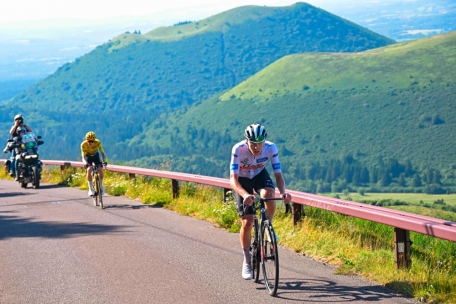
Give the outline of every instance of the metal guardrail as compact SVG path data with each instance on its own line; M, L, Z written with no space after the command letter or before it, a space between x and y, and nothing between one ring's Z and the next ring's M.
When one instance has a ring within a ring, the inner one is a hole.
M413 231L419 233L451 241L456 242L456 223L429 217L391 209L316 195L292 190L287 191L292 195L293 211L293 223L296 224L301 218L303 214L303 205L310 206L358 218L383 224L394 227L395 238L396 263L398 268L407 267L411 266L410 253L411 242L409 236L409 231ZM135 174L172 179L173 197L177 197L179 189L178 181L191 182L223 188L225 195L227 191L232 190L228 179L206 176L175 172L115 165L108 165L108 170L116 172L127 173L131 176ZM83 167L82 162L42 160L43 164L60 166L62 170L66 167ZM0 160L1 163L6 160Z

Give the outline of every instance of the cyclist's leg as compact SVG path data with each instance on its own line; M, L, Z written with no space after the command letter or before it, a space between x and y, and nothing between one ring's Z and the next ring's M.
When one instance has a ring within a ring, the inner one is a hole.
M243 248L245 261L250 265L250 258L248 254L251 242L251 231L253 224L253 208L249 206L244 214L244 208L243 199L238 193L234 193L238 214L241 218L241 223L242 223L240 231L240 239L241 247ZM245 189L250 192L254 192L250 189L243 188ZM247 253L244 252L247 250Z
M98 153L94 156L93 157L93 164L94 162L98 169L99 178L100 178L101 193L104 194L104 187L103 183L104 173L103 166L99 156L99 153Z
M87 167L86 172L86 177L87 183L88 181L91 185L92 181L92 169L89 165L89 167ZM90 162L87 163L90 165Z
M254 187L256 192L259 193L262 198L275 198L275 187L273 182L266 169L263 169L255 178L255 185ZM276 205L275 201L269 201L265 203L266 215L268 219L272 222L276 209Z
M253 214L254 212L252 206L248 207L244 210L244 206L243 199L240 195L234 192L234 196L236 204L236 207L242 223L240 231L240 243L243 250L243 256L242 277L245 279L252 279L253 275L251 262L252 260L250 256L251 234L253 223L254 218ZM250 179L239 178L239 181L242 187L250 193L253 193L253 188L250 186L249 188Z
M92 168L89 166L86 170L86 179L88 184L89 190L89 195L93 195L95 192L93 187L92 174ZM87 162L89 165L93 162L92 158L88 156L87 158Z
M100 176L100 180L103 181L104 175L104 171L103 166L102 166L98 168L99 176Z

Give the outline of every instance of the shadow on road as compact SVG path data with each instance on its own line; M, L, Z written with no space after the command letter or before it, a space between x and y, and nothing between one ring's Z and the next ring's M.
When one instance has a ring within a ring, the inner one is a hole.
M299 279L281 278L280 281L276 297L284 299L293 300L301 302L316 303L326 303L330 302L335 303L339 303L357 301L362 301L375 302L387 299L404 298L404 295L400 295L382 286L368 286L352 287L338 284L332 281L325 280ZM287 294L294 294L297 293L305 293L307 298L298 300L294 297L287 297ZM266 293L264 283L265 282L261 281L257 288L259 290L263 289Z
M29 201L23 202L19 201L18 203L4 204L0 205L3 207L10 206L16 206L23 205L27 206L45 204L57 204L63 202L73 202L77 201L73 198L69 199L63 200L56 200L36 201ZM78 201L89 201L93 200L89 197L90 198L78 199ZM35 193L30 193L33 194L37 194ZM24 195L23 193L20 195ZM0 196L1 198L1 194Z
M0 240L12 238L28 238L32 237L41 238L66 238L83 235L103 234L122 231L121 229L126 228L127 226L91 224L87 223L74 223L52 222L33 221L33 218L23 218L5 214L10 212L0 212Z
M28 195L32 195L37 193L32 193L16 192L3 192L1 193L0 194L0 198L9 197L21 196Z
M157 208L161 208L161 207L153 205L131 205L126 204L122 205L107 205L103 208L106 209L140 209Z
M43 185L44 184L40 185L39 189L36 190L42 189L46 189L63 188L68 188L67 186L56 184L49 184Z

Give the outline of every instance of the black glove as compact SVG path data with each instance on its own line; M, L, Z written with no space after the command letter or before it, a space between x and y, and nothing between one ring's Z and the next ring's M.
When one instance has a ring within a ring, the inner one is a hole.
M102 163L105 168L107 166L107 162L106 161Z

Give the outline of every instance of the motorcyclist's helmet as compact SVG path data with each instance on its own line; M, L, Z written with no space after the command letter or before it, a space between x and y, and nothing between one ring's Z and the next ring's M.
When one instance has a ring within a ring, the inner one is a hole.
M21 124L23 122L23 118L22 114L19 114L14 117L14 121L20 120Z
M96 135L95 133L90 131L91 132L88 132L85 136L86 140L90 141L94 141L96 139Z
M245 130L244 135L247 140L254 143L261 143L265 141L267 137L267 133L265 127L260 124L250 124Z

